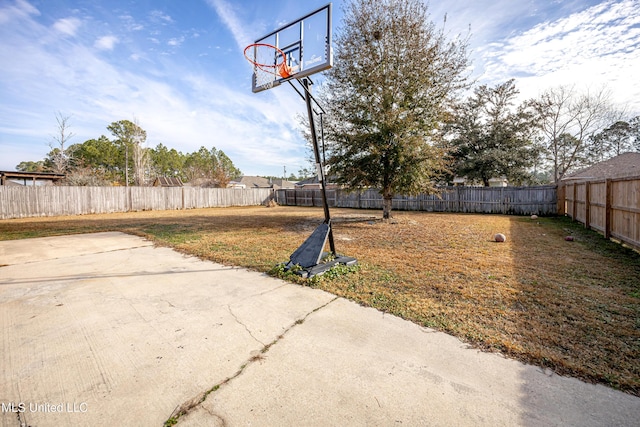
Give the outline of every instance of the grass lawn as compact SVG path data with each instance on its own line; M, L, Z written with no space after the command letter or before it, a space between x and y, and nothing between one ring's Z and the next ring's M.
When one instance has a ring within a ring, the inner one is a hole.
M307 281L287 274L285 279L319 288L426 326L450 333L483 350L500 352L510 357L551 369L558 373L605 384L640 397L640 255L602 237L565 218L542 218L535 220L525 217L414 212L394 212L394 219L382 222L380 211L332 209L337 252L358 258L360 267L341 275L328 274ZM0 240L113 230L139 235L182 252L217 262L280 275L275 265L286 260L323 220L321 208L247 207L5 220L0 221ZM508 237L505 243L493 243L493 235L499 231ZM575 237L574 242L564 241L567 234Z

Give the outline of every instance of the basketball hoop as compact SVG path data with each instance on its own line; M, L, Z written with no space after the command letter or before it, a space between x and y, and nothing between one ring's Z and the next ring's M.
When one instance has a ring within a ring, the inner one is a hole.
M244 55L246 59L254 65L254 73L256 80L256 86L262 86L271 87L277 78L289 78L293 73L293 69L287 63L287 56L282 50L275 46L263 43L255 43L247 46L244 50Z

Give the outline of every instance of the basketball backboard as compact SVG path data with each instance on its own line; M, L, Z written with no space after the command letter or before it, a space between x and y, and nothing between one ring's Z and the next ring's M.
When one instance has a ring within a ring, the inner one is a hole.
M255 44L265 44L274 46L280 50L274 50L273 58L269 57L267 60L274 69L282 62L282 52L286 57L286 63L291 69L292 74L289 78L302 78L322 71L331 68L333 59L331 45L332 32L331 13L331 3L330 3L256 40ZM269 89L278 85L287 80L276 73L264 74L257 78L258 73L254 66L252 89L254 93ZM250 51L245 53L252 56L255 63L258 50Z

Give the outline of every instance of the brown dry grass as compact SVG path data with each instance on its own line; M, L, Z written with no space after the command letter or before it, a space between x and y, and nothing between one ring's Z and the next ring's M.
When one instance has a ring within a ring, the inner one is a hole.
M357 272L338 276L328 275L309 281L289 276L289 280L308 284L405 318L422 325L448 332L477 347L552 369L559 373L606 384L636 395L640 394L640 256L564 218L531 219L511 216L396 212L393 221L380 221L380 212L336 209L332 211L336 245L339 252L356 257L361 265ZM322 220L322 210L313 208L253 207L26 219L0 221L0 239L7 239L112 230L118 230L144 236L188 254L226 264L242 266L264 272L275 271L274 265L287 259ZM498 231L507 235L507 243L494 243L492 237ZM574 243L563 240L568 233L575 236Z

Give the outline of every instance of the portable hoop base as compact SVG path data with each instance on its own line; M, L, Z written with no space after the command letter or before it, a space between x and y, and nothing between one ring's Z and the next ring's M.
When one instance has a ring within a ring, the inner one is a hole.
M290 256L290 260L285 266L286 272L297 266L301 269L294 271L301 276L307 278L322 274L336 265L340 264L348 266L358 264L355 258L334 254L330 254L323 251L328 239L331 228L330 223L324 223L319 226L316 229L294 253ZM324 261L331 255L335 255L334 259Z

